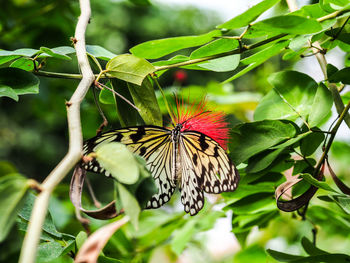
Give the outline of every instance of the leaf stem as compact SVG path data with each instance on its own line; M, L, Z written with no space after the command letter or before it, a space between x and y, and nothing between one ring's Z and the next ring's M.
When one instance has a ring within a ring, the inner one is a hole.
M176 122L171 110L170 109L169 105L164 92L159 83L156 77L151 78L153 79L161 93L166 107L171 118L173 123L174 127L176 126Z

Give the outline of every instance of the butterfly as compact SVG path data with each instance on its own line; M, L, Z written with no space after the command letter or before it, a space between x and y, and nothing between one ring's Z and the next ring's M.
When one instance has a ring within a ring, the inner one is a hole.
M193 215L197 214L204 206L204 193L217 193L233 191L237 188L240 176L236 168L224 150L228 129L222 121L222 115L203 110L206 103L202 103L194 110L190 109L185 112L178 112L175 126L170 128L148 125L122 128L108 131L88 140L84 144L84 155L91 153L100 145L112 142L120 142L126 145L129 150L143 157L146 161L146 165L153 177L158 188L158 193L152 196L145 208L158 208L169 201L177 186L179 187L181 194L181 201L184 206L184 211ZM83 165L85 170L110 176L110 173L100 166L95 159Z

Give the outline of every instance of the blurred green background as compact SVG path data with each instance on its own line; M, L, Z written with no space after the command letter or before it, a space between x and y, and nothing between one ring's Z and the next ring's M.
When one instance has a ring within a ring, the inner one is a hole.
M0 174L16 171L41 182L65 154L68 146L65 101L69 99L79 81L40 77L40 94L21 96L18 103L6 97L0 98ZM101 46L116 54L126 53L131 47L144 41L173 36L204 34L225 20L218 13L193 7L156 5L144 0L122 1L92 0L92 17L87 33L87 44ZM72 46L71 40L79 14L78 1L64 0L10 0L2 4L0 11L0 49L12 50L24 47L31 48L66 46ZM218 83L229 77L233 73L217 73L185 70L186 80L179 81L178 77L179 71L171 70L160 77L160 84L170 92L182 86L181 93L190 93L193 98L199 98L205 93L209 94L209 100L215 102L215 107L227 113L232 124L250 120L254 109L258 101L271 87L266 78L272 73L284 69L293 67L293 62L282 61L280 57L274 57L261 66L230 84L222 85ZM310 222L293 220L290 214L284 214L271 222L264 231L254 230L249 235L247 248L236 253L234 262L275 262L264 251L267 244L275 249L298 254L301 250L299 241L312 226ZM152 243L152 248L146 247L147 242L151 243L153 235L142 236L129 229L125 231L126 237L114 236L114 243L124 240L125 249L138 248L140 252L131 253L135 262L142 262L141 255L145 254L150 262L175 262L179 259L167 242L158 247ZM59 231L76 235L82 228L74 218L73 207L68 198L69 175L56 191L50 207L55 224ZM218 235L208 235L204 238L199 234L191 239L190 249L182 255L186 262L198 262L198 258L212 262L232 262L232 254L240 249L238 242L232 237L226 242L232 242L228 252L218 255L206 247L212 237L219 238ZM173 226L158 234L167 238L174 229L181 228L193 219L179 220L181 213L175 213L171 217L166 217L166 211L144 211L141 224L146 229L160 222L167 222ZM340 221L329 226L328 230L321 232L322 246L334 251L341 251L350 246L349 238L337 232L346 229L348 222ZM83 103L81 112L84 138L93 137L102 121L94 104L92 92L89 92ZM349 176L350 148L348 144L343 142L336 142L333 146L333 155L334 165L340 176ZM95 175L90 177L93 186L101 201L107 202L113 198L113 190L109 180ZM45 70L58 72L79 73L75 58L73 62L59 61L47 64ZM114 107L110 105L101 105L109 120L109 128L119 126ZM320 220L327 220L328 210L314 208L310 213L318 213ZM283 0L273 11L278 13L287 8ZM215 214L207 226L212 226L217 218L223 214ZM173 197L171 205L175 207L172 211L181 211ZM115 253L114 245L109 245L106 250ZM211 229L205 226L198 227L198 232ZM93 229L104 223L93 221ZM11 250L15 255L20 243ZM219 220L219 224L227 225L227 221ZM16 255L8 262L16 262ZM225 230L230 231L229 226Z

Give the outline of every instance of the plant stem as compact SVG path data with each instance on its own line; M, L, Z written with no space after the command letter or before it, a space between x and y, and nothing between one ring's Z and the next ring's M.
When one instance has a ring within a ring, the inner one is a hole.
M338 120L333 128L332 128L330 137L324 151L323 151L322 155L315 168L314 175L313 173L314 177L318 174L321 167L325 160L327 156L334 139L337 132L342 122L347 115L348 112L350 108L350 101L349 101L342 112Z
M20 254L19 263L34 263L36 259L36 254L44 220L46 215L50 196L54 189L59 183L80 159L82 155L82 147L83 141L82 136L80 116L80 105L88 90L95 78L92 71L87 58L85 44L85 33L87 25L89 21L91 12L89 0L80 0L80 5L81 13L76 27L75 36L76 42L75 46L77 58L82 75L82 78L70 100L66 103L67 107L67 114L69 134L69 148L67 154L48 176L41 185L42 191L38 195L35 201L25 237L22 245L22 249Z

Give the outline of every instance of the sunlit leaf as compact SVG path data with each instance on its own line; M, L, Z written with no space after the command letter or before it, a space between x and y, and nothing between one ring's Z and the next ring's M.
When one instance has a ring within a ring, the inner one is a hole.
M148 59L156 59L179 50L186 48L198 46L208 43L216 37L218 37L222 34L220 30L214 30L203 35L193 36L187 36L168 38L148 41L140 44L130 49L130 52L136 56Z
M322 121L328 114L331 110L333 103L333 97L331 91L322 83L321 82L319 86L317 89L316 93L314 97L313 103L311 107L310 112L308 119L308 124L312 127L319 125Z
M256 5L250 8L246 11L221 25L217 26L218 28L231 29L241 28L242 27L247 26L252 22L257 19L260 15L280 1L281 0L265 0L263 1L262 1Z
M108 62L106 66L106 70L108 71L108 75L128 82L136 84L141 86L143 81L147 75L155 71L154 66L144 59L136 57L130 54L122 54L124 55L119 55L115 57Z
M190 59L194 59L211 56L214 55L231 51L235 49L239 46L239 43L237 39L229 39L223 38L210 42L210 43L199 48L193 51L190 56Z
M112 177L122 183L127 184L132 184L136 183L139 177L139 169L136 161L133 155L127 148L124 144L113 142L111 143L103 144L97 147L96 151L96 159L101 166L105 169L111 173Z
M301 116L306 117L311 111L317 89L317 83L310 77L304 73L293 71L282 71L271 75L268 79L269 81L274 87L271 91L266 94L260 102L254 113L254 120L273 119L287 119L294 120Z

